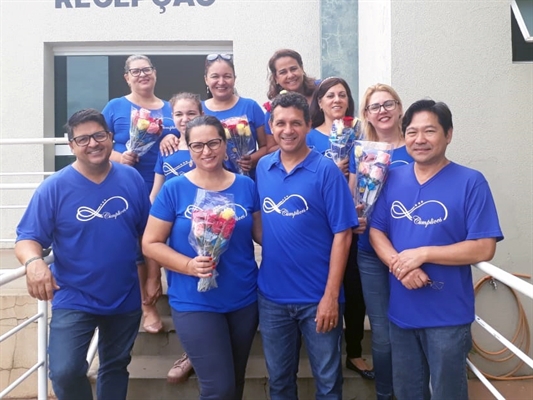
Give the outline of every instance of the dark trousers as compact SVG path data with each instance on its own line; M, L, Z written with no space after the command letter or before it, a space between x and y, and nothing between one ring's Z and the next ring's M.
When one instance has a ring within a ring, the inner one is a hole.
M172 309L172 315L175 328L181 342L190 359L198 379L200 388L200 400L238 400L242 398L244 387L246 365L258 325L258 313L257 302L241 309L227 313L201 312L178 312Z
M363 295L361 282L357 260L357 247L358 235L353 235L352 241L343 282L345 297L345 309L344 314L346 350L348 358L358 358L362 356L362 349L361 344L364 334L364 320L366 310Z

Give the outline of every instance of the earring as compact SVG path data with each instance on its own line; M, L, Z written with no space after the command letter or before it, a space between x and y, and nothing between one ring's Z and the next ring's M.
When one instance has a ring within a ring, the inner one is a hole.
M227 154L226 152L224 159L224 161L228 161L229 159L228 155Z
M210 90L208 86L206 86L206 92L209 96L210 93Z

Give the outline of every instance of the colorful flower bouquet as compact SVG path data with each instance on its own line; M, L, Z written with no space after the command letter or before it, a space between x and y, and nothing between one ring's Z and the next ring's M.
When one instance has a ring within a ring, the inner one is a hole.
M255 148L252 134L247 117L245 115L240 117L234 117L223 120L221 122L224 127L226 136L228 143L228 154L229 160L239 174L248 175L248 172L243 171L238 162L243 156L248 155L254 152Z
M159 138L163 129L163 118L152 116L150 111L143 108L137 109L133 106L131 109L131 115L130 134L129 139L126 145L127 150L133 152L139 156L146 154Z
M342 119L334 120L329 139L330 141L330 148L326 151L325 155L330 158L336 163L348 157L353 148L355 141L361 139L362 134L361 123L358 118L349 117L345 117Z
M230 239L236 224L235 207L232 195L209 191L202 189L198 189L191 218L191 230L188 237L189 242L199 256L210 256L216 265L219 261L222 254L227 250ZM211 277L205 278L200 278L196 289L200 292L204 292L218 287L216 280L218 273L216 269L214 269Z
M363 204L362 216L368 218L377 199L384 183L389 169L393 149L393 145L383 142L356 141L354 148L355 158L357 169L357 180L354 195L356 204Z

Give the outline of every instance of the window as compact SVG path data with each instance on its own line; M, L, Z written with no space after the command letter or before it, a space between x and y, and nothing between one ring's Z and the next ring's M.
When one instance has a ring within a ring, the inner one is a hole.
M529 0L513 0L511 4L512 44L512 52L513 62L533 62L533 1Z

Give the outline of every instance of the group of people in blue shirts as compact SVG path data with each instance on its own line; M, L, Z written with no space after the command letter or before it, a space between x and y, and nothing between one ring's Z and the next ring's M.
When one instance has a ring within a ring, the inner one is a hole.
M84 357L95 327L100 327L97 398L125 398L127 390L127 366L141 316L145 330L155 334L164 328L154 304L161 294L161 266L165 268L174 327L186 352L168 372L169 383L185 381L194 370L198 378L201 399L241 399L244 393L246 363L259 325L272 399L296 399L300 346L304 340L313 374L317 399L341 399L343 378L341 342L345 325L346 367L375 382L377 399L467 399L465 360L471 345L470 327L474 302L470 264L492 258L497 240L503 239L489 186L481 173L453 163L444 156L453 134L452 116L446 104L422 99L404 112L400 97L389 85L378 84L367 89L359 109L366 140L389 142L394 148L389 176L369 221L358 216L352 191L357 172L353 157L335 162L326 157L333 120L355 115L355 104L346 80L335 76L318 81L304 74L302 58L295 50L281 49L269 60L270 84L265 114L256 101L235 94L235 69L231 54L211 54L206 57L204 77L210 99L201 102L198 95L180 92L168 102L155 97L156 70L147 56L133 54L126 62L124 74L132 93L109 102L101 113L85 109L71 116L66 128L76 161L42 183L33 197L17 229L16 255L27 268L29 294L42 300L52 300L53 311L50 332L50 375L57 398L92 398ZM233 198L237 223L227 250L216 263L211 257L197 255L187 238L191 228L191 209L200 188ZM126 150L132 106L159 112L163 118L162 138L143 157ZM222 121L234 117L245 117L252 132L254 152L240 158L238 168L228 162L230 147ZM372 332L373 369L363 360L361 344L365 311L369 316ZM203 293L197 290L198 278L211 277L216 270L218 287ZM53 245L55 259L50 271L42 259L42 249ZM254 241L263 247L259 269L254 256Z

